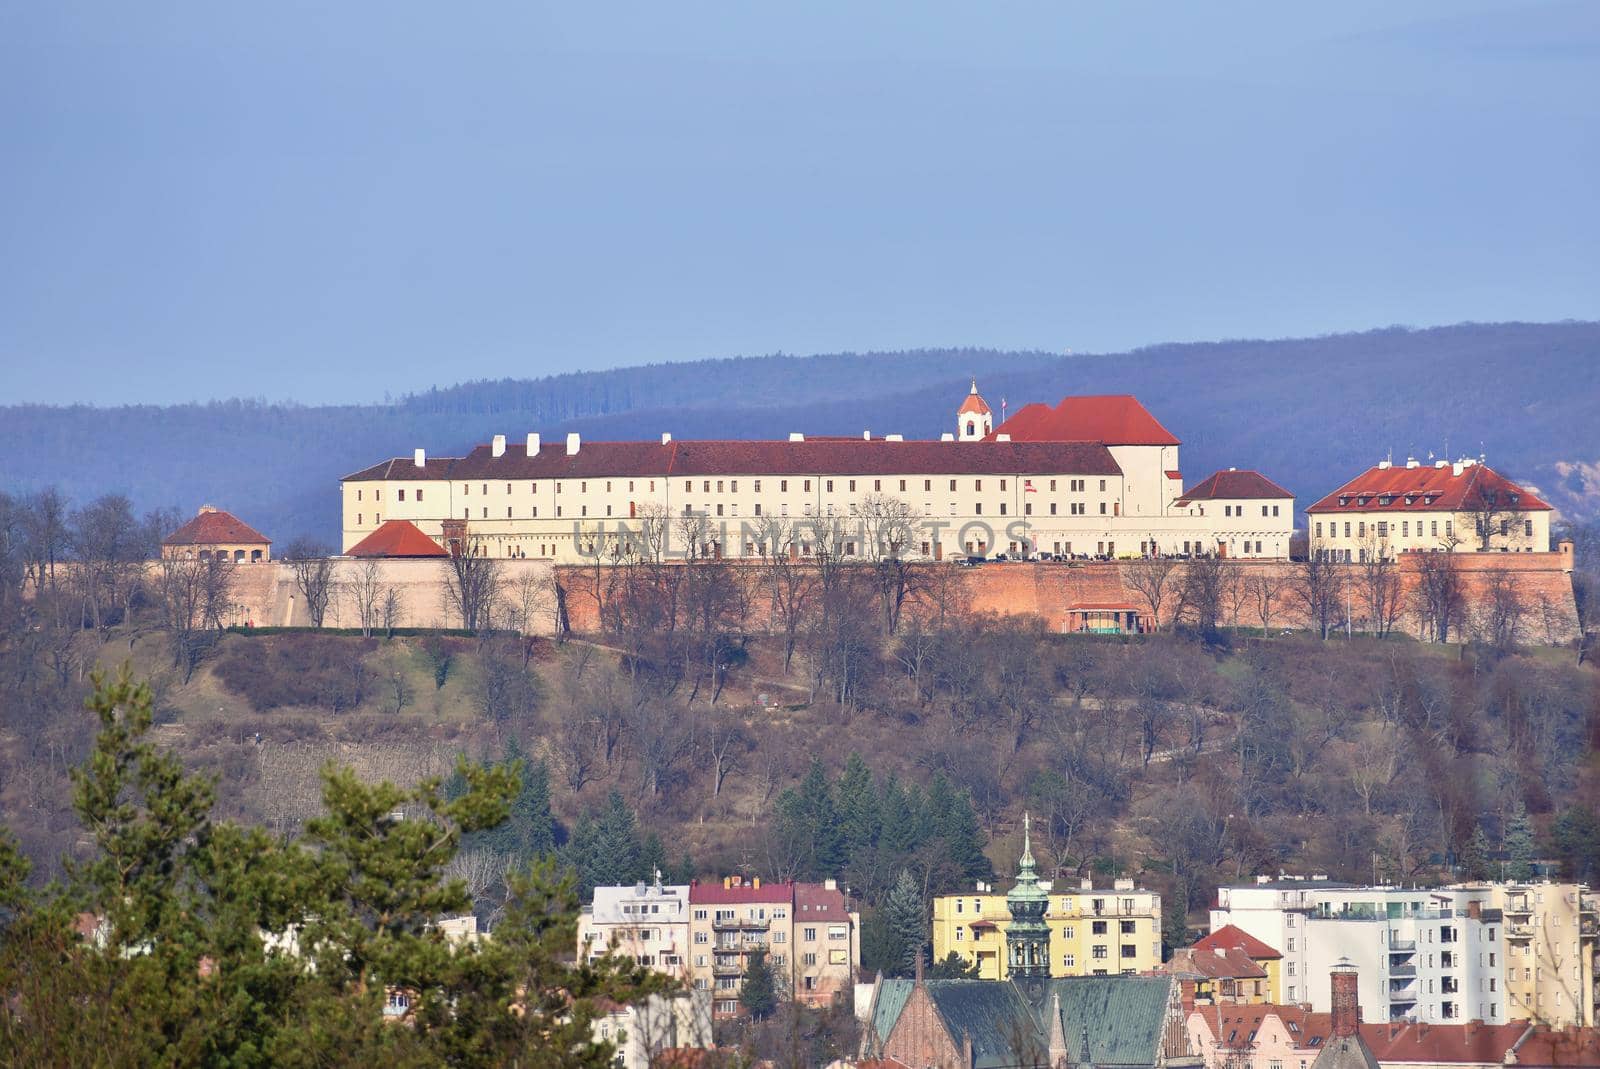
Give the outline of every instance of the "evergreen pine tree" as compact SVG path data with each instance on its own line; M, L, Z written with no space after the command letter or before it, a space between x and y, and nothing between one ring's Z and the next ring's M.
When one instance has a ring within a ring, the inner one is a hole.
M993 877L992 864L984 853L985 837L968 792L955 790L942 774L936 774L929 788L928 810L937 835L943 845L943 853L961 880L986 879Z
M839 817L841 845L845 864L853 864L876 845L880 828L879 798L869 770L858 753L851 752L839 780L836 797L836 804Z
M892 773L882 785L879 808L881 821L880 845L883 851L885 864L899 866L906 864L922 843L919 812L913 797Z
M1493 867L1490 856L1493 848L1481 823L1477 823L1462 854L1461 865L1468 879L1477 880L1490 878L1493 874Z
M1506 874L1509 879L1522 881L1533 877L1534 842L1533 829L1520 798L1507 816L1503 836L1503 845L1507 858Z
M929 979L980 979L978 966L975 962L969 965L956 951L951 950L946 958L934 963L927 974Z
M666 851L658 834L652 831L645 838L641 846L638 870L640 874L639 878L648 882L653 880L658 872L662 874L664 881L666 873L670 866L667 860Z
M643 876L641 868L641 847L634 814L627 806L619 792L612 789L597 820L593 850L590 860L590 874L593 886L625 885L637 882Z
M903 976L913 975L918 960L925 960L928 927L927 908L920 888L908 869L902 869L895 883L884 900L882 911L888 937L894 949L891 959L896 974Z
M756 950L750 954L740 993L740 1003L754 1020L762 1020L772 1015L777 1010L778 996L775 976L767 963L765 950Z

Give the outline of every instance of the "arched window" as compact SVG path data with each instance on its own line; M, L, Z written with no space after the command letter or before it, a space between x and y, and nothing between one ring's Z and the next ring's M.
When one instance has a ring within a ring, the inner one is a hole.
M975 433L975 421L969 420L966 426L966 432L969 436Z

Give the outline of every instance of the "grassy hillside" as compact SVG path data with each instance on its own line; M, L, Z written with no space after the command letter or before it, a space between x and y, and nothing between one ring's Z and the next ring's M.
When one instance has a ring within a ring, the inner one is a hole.
M337 478L420 445L435 454L458 452L497 433L580 431L591 439L678 436L768 437L789 431L934 435L947 429L969 375L977 375L991 403L1057 399L1067 393L1134 392L1184 441L1183 465L1191 481L1225 466L1260 467L1295 491L1303 505L1385 454L1486 454L1490 462L1535 486L1576 519L1600 516L1600 425L1592 417L1600 393L1600 323L1464 325L1426 330L1392 329L1314 339L1164 345L1120 354L1057 356L972 349L717 360L451 387L385 404L328 407L271 405L247 401L185 406L108 408L0 407L0 490L58 486L79 501L110 491L129 493L141 510L173 504L185 512L206 501L226 505L283 543L304 532L332 540L337 530Z

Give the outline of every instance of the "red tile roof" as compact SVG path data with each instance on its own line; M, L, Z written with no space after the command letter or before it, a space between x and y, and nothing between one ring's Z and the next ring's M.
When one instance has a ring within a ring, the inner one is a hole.
M408 520L389 520L383 524L347 551L347 556L369 558L415 558L448 557L447 551Z
M1279 951L1234 925L1230 924L1216 930L1194 943L1194 949L1236 948L1240 949L1253 960L1259 961L1279 959L1283 956Z
M1551 506L1486 466L1475 462L1457 474L1453 466L1374 466L1306 509L1307 513L1340 512L1472 511L1480 507L1492 496L1507 511L1550 511Z
M991 414L991 409L977 392L975 380L970 392L958 409L958 415L973 414Z
M1106 395L1102 396L1065 397L1053 408L1041 403L1028 404L994 430L996 435L1008 433L1013 441L1093 441L1111 445L1179 445L1179 440L1157 421L1137 399L1130 395Z
M720 883L701 883L697 881L691 884L689 900L692 904L731 905L750 903L793 903L795 898L795 884L786 882L767 882L763 880L758 888L753 881L745 881L736 886L725 887Z
M1121 468L1102 443L1086 441L980 442L900 441L849 439L759 441L587 442L571 456L560 443L528 458L525 447L514 447L495 458L489 445L475 447L465 458L430 458L425 469L417 469L409 459L399 457L345 477L345 481L455 479L514 480L592 478L738 476L1007 475L1056 474L1121 475Z
M1381 1065L1412 1063L1444 1064L1459 1063L1501 1064L1505 1055L1528 1031L1528 1022L1488 1025L1476 1022L1460 1025L1435 1025L1404 1022L1389 1023L1376 1022L1361 1024L1361 1036Z
M1163 971L1192 973L1206 978L1265 979L1268 973L1239 947L1219 947L1205 948L1191 947L1175 951L1172 959L1163 967Z
M1283 499L1292 499L1293 494L1254 470L1231 470L1215 472L1200 483L1186 491L1176 504L1183 505L1196 500Z
M162 545L270 544L270 540L229 513L204 506L196 516L164 539Z
M1516 1065L1540 1069L1547 1067L1600 1067L1600 1030L1593 1028L1570 1028L1556 1031L1540 1030L1530 1035L1516 1052Z
M828 889L825 884L807 883L797 883L795 887L796 918L828 921L849 919L848 903L843 893L837 889Z

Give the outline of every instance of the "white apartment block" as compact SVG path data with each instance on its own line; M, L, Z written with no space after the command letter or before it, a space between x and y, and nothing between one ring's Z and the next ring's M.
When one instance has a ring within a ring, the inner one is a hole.
M1217 908L1211 911L1212 930L1230 923L1282 951L1284 1000L1308 1004L1317 1012L1331 1012L1328 977L1336 964L1348 963L1358 970L1360 1004L1366 1021L1407 1020L1443 1024L1476 1020L1488 1024L1504 1024L1512 1014L1507 989L1507 925L1487 888L1410 889L1343 885L1320 879L1262 880L1250 885L1219 888Z
M1295 514L1293 496L1260 474L1228 470L1185 490L1179 462L1179 441L1131 396L1067 397L1055 406L1029 404L997 427L975 384L957 413L957 430L937 440L905 440L901 435L740 440L584 442L577 433L547 444L538 432L517 443L500 434L461 458L429 457L423 448L342 479L342 548L348 552L388 522L406 521L440 544L506 557L573 563L616 558L622 545L645 559L711 555L742 559L771 554L941 559L972 555L1115 557L1187 554L1255 558L1286 558Z
M690 942L689 885L661 885L658 873L655 883L626 886L596 887L591 905L579 914L578 949L580 956L592 960L612 952L632 959L637 963L687 982Z

